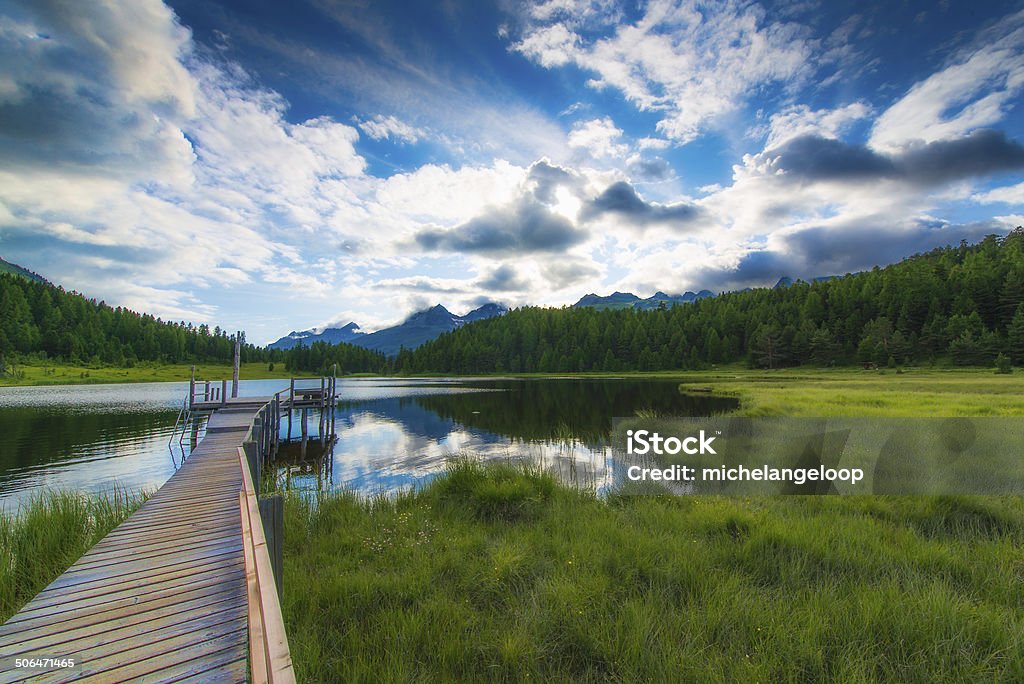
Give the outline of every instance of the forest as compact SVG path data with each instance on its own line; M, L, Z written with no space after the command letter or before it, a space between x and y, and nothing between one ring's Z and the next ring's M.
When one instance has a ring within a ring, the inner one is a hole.
M23 360L50 360L70 363L129 367L141 362L174 363L230 363L233 359L235 337L219 327L168 321L121 307L113 307L43 281L8 273L0 273L0 373L11 362ZM287 368L299 371L326 370L336 362L344 372L378 372L384 369L385 359L381 354L350 345L318 345L286 351L270 350L247 343L242 333L241 362L284 363Z
M242 344L242 362L284 363L288 371L326 373L336 363L340 373L482 373L693 370L737 362L764 368L807 365L822 367L857 365L898 367L911 364L981 366L1024 364L1024 229L1019 227L1005 237L989 236L976 245L961 243L908 258L894 265L824 281L727 293L698 301L649 311L523 307L502 316L471 323L412 350L401 350L394 359L350 344L317 343L284 351ZM218 327L172 322L96 301L59 287L10 274L0 274L0 360L26 358L62 360L66 362L130 366L138 362L231 362L234 338Z
M747 363L753 367L872 365L897 367L909 364L1002 365L1024 363L1024 229L1019 227L1005 237L990 236L974 246L963 243L917 255L890 266L811 284L799 281L787 287L727 293L695 302L651 311L618 310L523 308L452 331L414 350L402 350L392 364L398 373L542 372L692 370L725 363Z

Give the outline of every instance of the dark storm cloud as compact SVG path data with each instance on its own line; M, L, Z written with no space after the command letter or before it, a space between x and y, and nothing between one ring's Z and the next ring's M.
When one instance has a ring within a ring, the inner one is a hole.
M415 237L417 243L426 250L430 250L497 255L563 251L586 240L589 233L572 225L567 219L550 211L544 206L528 198L523 198L509 206L490 211L450 230L428 229L420 231Z
M871 179L897 176L898 172L893 161L862 146L851 145L838 140L805 135L793 139L778 148L761 156L774 157L769 165L773 171L782 170L789 176L811 180L848 180Z
M875 221L858 221L836 226L810 228L787 236L780 247L747 252L733 268L703 268L693 274L694 283L700 287L718 291L736 290L746 287L772 286L782 277L810 279L821 276L842 275L870 269L875 266L894 263L912 254L925 252L937 247L958 244L962 239L973 243L990 234L1005 234L1006 227L989 221L966 224L948 224L937 221L916 221L898 228L882 218Z
M975 131L964 139L935 142L909 150L900 159L900 164L907 176L925 183L938 183L972 177L981 176L1024 168L1024 146L1008 139L1004 132L987 129Z
M874 266L892 263L913 254L925 252L937 247L958 243L962 240L975 243L988 234L1007 232L1003 225L988 221L963 224L950 224L938 221L915 220L909 226L894 228L890 222L881 219L871 222L858 222L836 227L813 227L788 236L786 240L787 251L798 257L805 266L799 274L804 276L840 274L868 269Z
M479 281L476 286L489 291L524 291L529 289L529 284L518 276L514 268L508 264L504 264L495 269L489 276Z
M1003 132L983 128L959 140L937 141L911 147L899 154L887 155L873 151L866 146L849 144L838 140L809 135L797 137L777 148L761 153L754 161L766 165L770 171L783 171L786 178L803 181L850 181L896 179L927 186L1024 168L1024 146L1008 139Z
M606 214L613 214L637 226L645 226L655 223L681 225L691 223L701 215L702 211L699 207L689 204L664 205L647 202L640 197L632 185L625 181L619 181L609 186L602 193L587 204L581 212L581 220L588 221Z

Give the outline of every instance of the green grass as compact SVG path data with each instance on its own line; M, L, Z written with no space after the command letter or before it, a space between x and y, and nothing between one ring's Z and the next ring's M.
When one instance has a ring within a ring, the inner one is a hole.
M0 621L5 621L64 571L91 547L141 505L146 496L115 491L109 494L92 496L66 491L51 491L35 496L16 511L4 511L0 518Z
M1024 541L1024 505L1019 498L802 497L744 498L613 497L607 500L560 485L541 471L461 461L419 493L366 500L347 494L324 495L318 502L289 497L286 507L284 613L299 681L885 681L1021 681L1024 676L1024 566L1019 548Z
M1000 376L991 369L934 370L909 369L900 374L894 371L834 370L811 371L796 369L779 371L734 370L683 374L679 376L683 391L705 391L736 396L741 400L740 414L752 416L995 416L1024 415L1024 371Z
M154 364L138 364L131 368L100 366L83 366L60 364L41 364L16 365L17 373L0 374L0 386L92 384L180 381L190 380L191 364ZM283 363L276 363L274 371L270 371L266 363L241 364L240 371L240 380L263 379L288 379L294 374L286 370ZM231 364L203 364L196 367L197 378L214 380L231 379L233 371Z
M1024 681L1024 500L1018 497L599 497L560 485L543 473L460 462L420 493L366 500L347 494L324 495L316 502L290 497L286 508L284 608L293 658L301 680L404 680L813 682L818 681ZM878 416L1024 415L1024 373L1000 376L989 370L825 371L753 371L738 368L696 373L658 373L653 376L678 378L683 389L737 395L745 415Z

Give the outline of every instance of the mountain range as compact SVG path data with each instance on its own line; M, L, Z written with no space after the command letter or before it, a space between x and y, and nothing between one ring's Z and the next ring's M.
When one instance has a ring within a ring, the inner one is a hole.
M702 290L696 293L688 291L682 294L669 295L659 291L650 297L643 299L632 293L615 292L608 296L601 296L594 294L587 294L572 306L576 307L592 307L600 310L609 309L622 309L633 308L639 310L657 309L662 306L669 307L678 304L689 303L701 299L714 296L714 293L708 290Z
M462 316L453 314L440 304L413 314L400 324L371 333L364 333L358 324L351 322L342 327L329 327L318 332L314 330L292 332L269 345L271 349L287 350L299 345L308 345L321 341L331 344L342 342L381 352L389 356L397 354L401 348L413 349L467 323L501 315L509 310L502 304L488 303Z

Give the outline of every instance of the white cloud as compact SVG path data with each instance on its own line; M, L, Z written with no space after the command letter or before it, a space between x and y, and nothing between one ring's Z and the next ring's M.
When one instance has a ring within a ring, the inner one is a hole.
M910 145L961 137L980 127L987 126L1002 120L1009 110L1013 99L1024 87L1024 10L1004 18L988 31L982 33L972 46L959 54L952 64L911 87L905 95L885 111L876 121L870 143L874 148L886 151L896 151Z
M573 148L582 150L596 158L604 157L617 158L625 156L629 150L629 146L618 142L622 137L623 131L616 126L610 117L577 122L573 127L568 137L568 145Z
M1015 185L996 188L982 193L976 193L970 197L974 201L981 204L1001 203L1012 204L1024 204L1024 182Z
M379 114L366 121L358 121L357 125L365 134L375 140L391 139L402 142L413 144L428 136L427 131L412 126L393 116L383 116Z
M574 60L580 38L562 24L553 25L535 30L515 45L516 49L534 60L542 66L547 68L563 66Z
M834 109L811 110L807 105L794 105L772 115L769 121L769 132L765 148L772 148L801 135L811 134L829 138L838 138L852 123L867 118L872 112L872 108L867 103L859 101Z
M563 13L543 12L512 48L545 67L552 68L572 63L597 75L587 83L595 89L615 88L641 111L659 111L658 131L678 144L693 141L702 129L736 110L757 86L774 83L786 85L802 82L814 72L809 63L813 48L805 38L803 29L793 24L772 22L758 5L736 2L709 4L660 0L647 3L643 17L634 23L617 26L611 36L597 38L585 37L572 30L578 20Z

